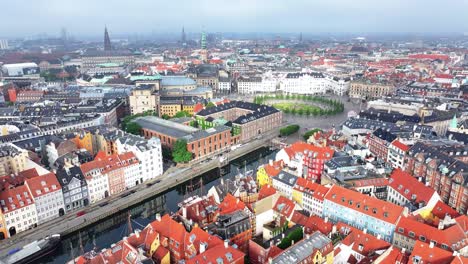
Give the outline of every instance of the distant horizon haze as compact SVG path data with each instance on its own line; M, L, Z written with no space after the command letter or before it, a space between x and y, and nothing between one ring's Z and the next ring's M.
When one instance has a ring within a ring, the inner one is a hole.
M359 0L355 1L343 0L314 1L308 0L238 0L234 1L224 0L175 0L170 2L157 0L103 0L99 1L89 0L74 1L52 0L15 0L2 3L2 14L3 26L0 32L0 37L30 37L45 34L49 36L59 36L62 28L66 29L67 33L78 38L82 36L91 37L102 36L105 25L112 36L137 35L179 34L184 26L187 33L205 32L240 32L252 34L259 32L272 32L269 34L283 34L304 32L303 34L376 34L380 32L386 34L466 34L468 27L464 10L468 10L468 1L454 0L437 1L433 0L384 0L380 1L370 0Z

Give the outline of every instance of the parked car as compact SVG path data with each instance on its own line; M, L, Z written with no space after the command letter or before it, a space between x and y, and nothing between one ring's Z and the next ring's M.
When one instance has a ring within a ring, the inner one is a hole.
M86 214L86 211L82 210L84 211L81 211L77 212L76 216L78 217L82 216Z

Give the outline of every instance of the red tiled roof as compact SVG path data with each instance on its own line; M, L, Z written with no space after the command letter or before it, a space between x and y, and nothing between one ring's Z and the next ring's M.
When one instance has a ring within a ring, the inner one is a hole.
M379 259L379 263L382 264L393 264L398 263L403 264L407 264L408 260L409 254L404 253L399 249L392 246L385 252L388 254L383 253Z
M293 214L295 206L295 203L291 200L283 196L280 196L275 205L273 209L275 211L288 218Z
M156 220L156 221L151 222L149 225L162 236L166 237L167 238L171 238L181 244L183 243L186 232L185 228L179 223L175 221L167 214L165 214L165 215L161 217L161 221Z
M32 196L28 189L25 185L21 185L14 188L8 188L0 192L0 201L3 201L0 206L4 214L8 211L4 210L12 211L17 210L26 206L34 204L34 201ZM2 205L4 201L5 205ZM17 198L20 197L20 199Z
M433 215L439 217L437 218L442 219L447 215L448 215L452 218L455 218L461 215L455 210L443 202L439 200L431 211Z
M433 189L427 186L420 182L414 177L398 168L394 169L389 179L389 186L399 193L408 200L417 202L417 203L421 202L425 202L427 204L435 192Z
M243 261L245 254L238 250L230 246L226 247L222 244L214 247L208 248L205 252L185 261L187 264L206 263L222 263L233 263Z
M449 56L442 54L414 54L407 56L412 59L422 59L435 60L437 59L446 61L449 60Z
M433 247L431 248L429 244L417 240L415 244L411 255L409 259L409 264L415 263L422 263L441 264L450 263L454 258L451 252L441 249L437 247ZM415 257L419 257L420 262L414 262Z
M278 160L280 161L274 161L272 165L268 164L266 164L265 163L264 168L268 176L272 177L276 176L280 173L284 166L284 161L282 160Z
M404 208L388 202L372 197L362 194L353 190L347 189L343 187L337 185L333 185L328 192L324 198L335 203L352 209L359 212L373 217L389 223L396 224L398 218L402 215ZM352 205L348 204L352 200Z
M131 152L127 152L122 154L105 155L98 153L94 160L83 164L80 167L85 177L87 173L95 169L101 169L101 174L105 174L109 172L139 163L139 162L135 155Z
M399 141L400 140L395 139L391 144L398 148L399 149L405 152L407 152L410 148L410 147L406 145Z
M435 74L435 78L446 79L452 79L455 77L449 74L439 73L440 74Z
M327 193L329 192L330 188L327 187L319 184L317 184L316 188L312 197L320 201L323 201Z
M287 153L290 158L291 158L297 153L303 153L307 152L310 153L312 152L317 153L316 159L330 159L332 158L334 154L334 150L328 147L322 147L309 144L306 143L301 141L299 141L294 143L289 147L287 147L284 149Z
M276 193L276 189L273 187L269 185L266 185L262 186L259 192L258 196L258 200L261 200L267 197L275 194Z
M452 250L458 250L463 247L468 246L468 241L464 233L468 231L468 216L462 216L456 219L456 224L442 230L423 223L407 217L402 217L397 225L395 232L407 237L410 237L409 233L412 232L414 233L414 239L420 240L420 236L424 236L428 242L432 240L433 241L438 242L436 246L440 247L442 243L451 248L455 245L455 248Z
M55 174L51 173L50 173L39 176L29 179L26 180L25 183L28 187L34 197L38 197L49 194L49 193L59 191L61 188L61 186L57 179Z
M239 210L244 210L245 208L245 204L237 198L228 193L224 199L219 205L218 207L219 209L219 213L222 215L229 214Z
M352 250L364 256L368 256L372 253L379 250L383 250L388 248L392 245L385 241L367 233L343 223L339 222L337 225L337 230L342 233L346 229L350 231L346 237L341 241L344 245L351 246Z
M373 178L371 179L364 179L354 180L352 183L354 187L359 187L376 186L388 186L389 182L388 179L384 178Z
M303 214L299 211L294 211L293 216L291 218L291 222L298 224L304 227L304 232L308 234L311 234L315 232L315 231L319 231L323 234L328 235L332 230L333 225L332 223L321 218L315 215L313 215L309 217Z
M197 103L194 107L194 113L198 113L200 111L204 109L204 108L203 104L199 103Z

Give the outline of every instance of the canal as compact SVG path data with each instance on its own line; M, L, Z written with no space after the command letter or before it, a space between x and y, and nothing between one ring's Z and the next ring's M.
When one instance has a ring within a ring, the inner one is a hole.
M178 203L188 196L201 194L206 195L210 188L220 183L221 179L232 179L239 171L250 170L256 171L259 165L267 163L269 159L273 159L276 152L263 147L242 157L232 161L226 166L220 169L214 169L200 176L194 178L187 182L156 196L149 198L145 201L84 229L79 232L71 234L63 238L60 245L52 255L40 259L39 263L47 263L62 264L69 261L85 252L89 251L96 245L98 251L104 248L108 248L112 244L117 242L130 233L128 222L128 213L131 217L132 229L142 229L149 223L154 220L157 213L164 214L178 211Z

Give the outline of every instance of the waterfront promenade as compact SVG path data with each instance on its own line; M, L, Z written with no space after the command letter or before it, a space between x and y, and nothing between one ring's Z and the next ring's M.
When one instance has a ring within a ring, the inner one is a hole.
M60 234L65 237L68 234L73 233L108 217L118 212L126 209L145 200L158 195L176 186L193 178L201 175L213 169L221 167L231 161L241 157L262 147L266 147L270 146L271 139L277 136L278 131L273 131L263 134L261 138L249 142L236 149L223 154L224 163L217 157L213 157L210 161L198 162L183 166L173 167L167 170L163 175L143 184L138 185L118 195L112 196L86 207L81 209L87 212L83 215L78 217L76 214L79 210L72 212L43 224L33 229L18 234L13 237L0 242L0 257L5 256L9 251L23 246L31 242L52 234ZM146 184L150 182L155 183L150 186ZM128 196L122 197L127 192Z

